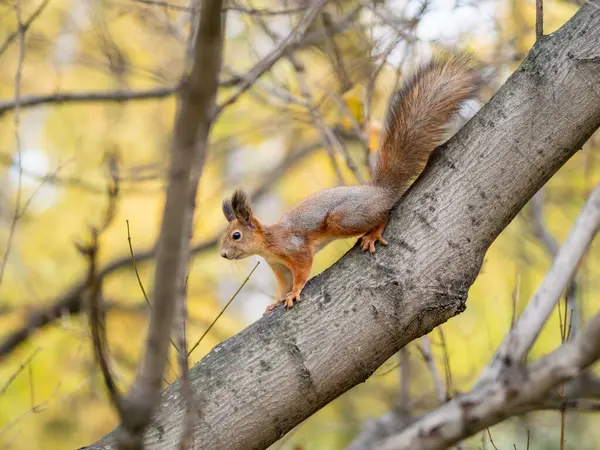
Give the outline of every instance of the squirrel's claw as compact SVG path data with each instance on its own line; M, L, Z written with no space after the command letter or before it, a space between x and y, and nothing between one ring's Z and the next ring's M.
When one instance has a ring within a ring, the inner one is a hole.
M285 306L288 310L294 306L294 299L297 303L301 300L299 292L291 292L286 295L284 299Z
M370 253L375 253L375 242L380 241L382 245L388 245L388 242L382 237L381 230L376 230L361 237L362 244L360 248L364 251L369 249Z
M263 315L268 313L269 312L273 310L278 306L279 306L280 302L279 301L272 304L268 305Z

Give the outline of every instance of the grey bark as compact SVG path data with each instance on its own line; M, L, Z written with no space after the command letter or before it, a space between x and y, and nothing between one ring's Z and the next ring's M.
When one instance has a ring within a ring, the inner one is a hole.
M369 256L354 247L332 267L310 281L303 292L303 300L291 310L278 309L216 347L190 370L190 378L203 409L194 431L195 448L236 450L264 449L323 406L367 378L390 357L408 343L466 309L467 292L479 272L487 248L537 190L584 144L600 124L600 10L587 3L563 28L539 40L520 67L481 110L449 142L438 149L425 173L394 209L384 235L390 245ZM168 387L145 439L148 448L170 449L176 446L184 422L185 404L179 395L179 382ZM113 432L88 448L95 449L113 448Z

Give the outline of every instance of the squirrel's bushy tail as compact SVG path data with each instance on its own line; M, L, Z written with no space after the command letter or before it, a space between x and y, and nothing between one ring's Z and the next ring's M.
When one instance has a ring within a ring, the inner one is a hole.
M463 102L475 96L481 84L481 75L466 56L454 56L446 59L435 59L420 68L405 81L403 87L394 94L390 101L383 137L373 178L373 184L394 190L396 199L402 196L414 180L423 170L433 150L442 143L449 122L453 115L458 112Z

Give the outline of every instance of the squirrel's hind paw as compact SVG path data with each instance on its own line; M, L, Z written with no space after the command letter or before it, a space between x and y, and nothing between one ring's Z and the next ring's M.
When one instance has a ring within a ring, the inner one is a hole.
M263 314L264 315L273 310L279 306L280 302L279 301L272 304L268 305Z
M361 247L362 251L369 249L370 253L375 253L375 242L380 241L382 245L388 245L388 242L382 237L381 230L375 230L361 237Z
M290 291L284 298L279 300L272 304L268 305L263 315L275 309L283 302L285 305L286 309L291 309L294 305L294 301L298 302L301 300L299 291L295 293Z

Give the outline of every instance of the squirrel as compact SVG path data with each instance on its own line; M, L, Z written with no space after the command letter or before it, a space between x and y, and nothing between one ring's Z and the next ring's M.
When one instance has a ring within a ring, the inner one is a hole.
M391 97L376 166L371 180L365 184L329 188L311 195L298 203L274 225L265 225L254 216L247 194L241 189L236 190L230 199L223 201L222 208L225 217L229 223L221 244L221 256L230 260L242 259L252 255L262 256L270 266L278 282L278 297L276 302L268 306L265 313L275 308L283 301L287 308L292 308L295 301L300 301L300 295L310 276L314 255L333 240L361 235L361 249L374 253L377 240L384 246L388 244L382 235L387 223L390 210L422 172L435 148L442 143L447 124L463 103L475 96L481 85L481 76L468 57L463 55L444 59L434 58L417 69Z

